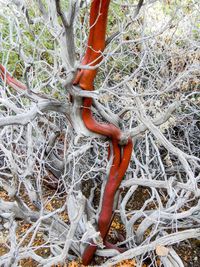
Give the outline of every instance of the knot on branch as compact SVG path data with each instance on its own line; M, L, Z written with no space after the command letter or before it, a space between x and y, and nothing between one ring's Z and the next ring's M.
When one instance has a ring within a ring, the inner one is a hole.
M126 132L127 133L122 133L119 141L119 145L123 146L126 145L127 145L129 137L130 137L130 134Z

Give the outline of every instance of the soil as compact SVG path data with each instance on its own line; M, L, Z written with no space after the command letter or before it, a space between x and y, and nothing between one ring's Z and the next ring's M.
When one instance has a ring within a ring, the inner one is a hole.
M184 263L184 267L200 267L200 240L191 239L191 240L179 243L173 246L174 249L180 257ZM108 241L115 243L121 238L125 235L124 227L118 216L115 216L110 229L108 237ZM134 199L130 199L128 206L129 210L140 209L142 205L149 196L149 191L145 188L139 188L134 195ZM8 248L3 241L7 237L8 233L8 229L0 229L0 257L8 252ZM46 208L50 210L53 210L63 205L64 199L52 199L48 204ZM17 235L20 239L23 235L29 228L32 225L19 221L19 226L17 229ZM20 261L20 267L37 267L38 263L33 260L29 258ZM135 258L130 260L126 260L114 266L115 267L120 267L137 266ZM153 266L151 260L147 258L141 267L162 267L158 256L156 263ZM40 255L45 258L50 256L50 252L48 248L42 248L35 251ZM73 261L69 263L64 265L57 265L57 267L62 267L66 266L73 267L83 267L80 261ZM91 266L101 266L106 259L96 256ZM42 237L42 233L38 233L35 238L34 245L37 246L44 243L44 241ZM6 201L10 200L5 191L0 190L0 198ZM66 221L69 219L66 213L64 213L60 216ZM26 239L24 243L25 246L30 239ZM47 195L50 194L49 190Z

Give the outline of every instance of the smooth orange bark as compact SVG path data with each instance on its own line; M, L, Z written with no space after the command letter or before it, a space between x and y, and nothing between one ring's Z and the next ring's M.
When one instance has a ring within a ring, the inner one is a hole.
M117 191L129 164L133 147L131 138L129 138L126 145L120 147L119 142L122 136L121 130L114 125L110 124L100 123L96 121L92 114L91 108L92 104L92 98L84 98L83 102L82 117L86 127L91 131L106 136L111 139L113 150L113 162L105 189L100 213L98 223L98 228L104 241L107 235L112 220L114 199L116 192ZM110 0L93 0L91 5L90 14L90 28L87 47L85 55L82 61L82 65L87 65L94 66L99 63L100 63L103 57L102 54L105 47L105 41L108 11ZM86 70L83 69L78 72L73 84L79 85L84 90L94 90L94 82L97 72L97 68L93 70L90 69ZM87 246L82 256L83 265L87 265L90 263L97 248L98 247L93 244ZM121 154L121 150L123 150L122 156Z

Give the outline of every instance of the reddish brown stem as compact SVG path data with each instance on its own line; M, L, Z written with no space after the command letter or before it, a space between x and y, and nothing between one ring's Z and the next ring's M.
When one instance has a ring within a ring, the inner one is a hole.
M117 139L119 143L122 134L119 128L112 124L104 124L97 122L93 116L92 115L91 107L92 105L92 99L90 98L85 98L83 104L83 106L82 117L86 127L90 130L96 133L98 133L108 137L111 138Z
M118 189L120 185L124 175L128 167L130 160L133 146L131 138L130 138L127 145L124 147L123 156L120 164L118 169L113 174L111 171L105 188L102 205L101 211L99 216L98 227L100 231L102 238L105 239L109 229L110 221L112 217L114 200L115 194Z
M91 131L108 137L111 139L113 147L113 162L103 196L101 211L99 216L98 225L103 240L104 241L109 230L112 219L114 198L128 166L131 156L133 146L131 138L128 139L127 145L123 146L123 152L121 157L121 150L119 144L122 134L121 130L115 126L111 124L100 123L96 121L92 114L91 108L92 104L92 99L84 97L82 113L82 118L87 128ZM83 66L84 65L90 64L90 66L94 66L102 60L102 53L105 47L105 39L107 20L108 9L110 0L93 0L91 5L90 14L90 29L86 53L82 61ZM97 73L97 69L93 70L90 69L86 70L81 69L78 73L74 81L74 84L78 84L83 90L93 90L94 86L94 80ZM83 264L87 265L90 263L97 248L94 244L92 244L87 246L82 256Z
M82 61L82 64L85 65L90 64L90 66L94 66L100 62L101 62L102 58L102 53L105 47L105 40L107 21L108 10L110 2L110 0L93 0L91 5L90 12L90 30L89 34L87 47L85 55ZM91 70L83 70L79 71L74 81L74 84L79 84L80 87L85 90L93 90L93 85L94 81L97 71L97 69Z
M123 155L119 168L115 163L115 157L114 159L112 168L111 168L109 177L105 188L101 210L99 217L98 223L98 227L102 237L104 241L105 239L110 227L113 211L114 198L128 166L131 157L133 145L130 137L127 144L124 148ZM88 265L91 261L94 254L97 248L97 246L96 246L92 244L92 245L87 246L82 256L82 258L83 264ZM113 144L114 148L114 154L117 158L120 156L117 151L116 146L118 146L118 144L114 143L116 144ZM116 139L114 139L115 141L111 141L113 142L117 142L116 141Z
M27 89L26 85L25 85L17 80L18 79L13 78L6 70L4 66L1 63L0 66L0 76L5 83L15 89L18 89L27 90Z

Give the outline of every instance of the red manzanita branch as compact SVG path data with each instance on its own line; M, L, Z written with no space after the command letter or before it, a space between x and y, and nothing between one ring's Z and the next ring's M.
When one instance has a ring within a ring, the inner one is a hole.
M102 59L102 53L105 47L105 40L107 21L108 7L109 9L110 0L93 0L91 4L90 13L90 28L87 47L85 55L82 61L82 64L85 65L90 64L90 66L94 66L99 63ZM81 70L78 74L75 79L74 84L79 84L80 87L85 90L93 90L93 86L94 80L97 72L97 68L93 70Z
M111 139L113 148L113 162L105 188L100 215L99 214L98 228L104 241L109 230L112 219L113 211L114 198L117 191L129 164L133 147L131 138L129 138L126 145L120 147L119 143L122 137L122 133L120 129L111 124L105 124L97 122L93 116L91 111L92 99L88 98L84 98L83 102L82 117L86 127L91 131L108 137ZM90 9L90 29L88 41L88 44L85 55L82 61L82 65L87 65L94 66L102 60L102 53L105 47L105 40L107 21L108 10L110 2L110 0L93 0ZM97 73L97 69L93 70L89 69L87 70L80 70L77 75L74 81L74 84L78 84L83 90L93 90L94 86L94 80ZM97 248L95 244L92 244L87 246L82 256L83 264L87 265L90 263ZM121 156L121 148L124 150Z
M6 82L4 83L10 86L15 89L26 90L27 90L27 89L26 85L25 85L10 75L2 64L0 64L0 76L3 82L4 81Z

